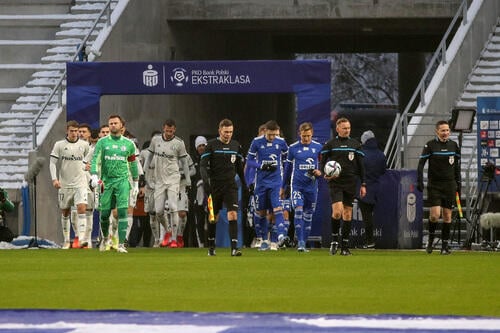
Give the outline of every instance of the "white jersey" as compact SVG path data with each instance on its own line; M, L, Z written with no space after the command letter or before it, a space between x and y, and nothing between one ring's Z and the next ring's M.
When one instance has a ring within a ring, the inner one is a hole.
M75 142L71 142L66 139L56 142L50 155L51 159L56 159L60 164L58 175L55 167L51 167L50 169L52 180L58 179L62 188L70 188L87 187L88 184L85 170L84 169L84 160L89 151L90 147L88 142L80 139Z
M163 136L156 136L152 138L151 143L148 149L152 155L152 161L155 183L158 184L170 185L179 183L181 177L179 169L179 159L186 158L187 154L184 142L183 140L176 136L169 140L163 139Z
M196 174L196 171L194 163L192 159L189 154L186 157L188 163L189 173L190 178ZM181 175L181 179L180 184L181 187L185 187L187 185L186 178L184 175L184 174L181 163L179 161L179 171Z

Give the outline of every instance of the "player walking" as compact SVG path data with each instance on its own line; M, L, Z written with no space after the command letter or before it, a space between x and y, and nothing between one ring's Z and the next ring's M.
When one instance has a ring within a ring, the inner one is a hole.
M110 246L109 241L109 220L112 208L116 207L118 211L118 229L119 243L117 251L123 253L127 253L124 243L126 238L127 226L127 211L129 204L129 196L131 188L137 195L138 191L138 170L136 156L136 148L134 143L129 139L123 136L124 120L118 115L111 115L108 120L110 135L102 138L97 142L91 164L91 186L95 188L99 185L99 173L103 183L104 190L100 197L100 216L101 230L103 237L100 247L101 251L109 250ZM130 184L129 177L129 168L132 175L133 184Z

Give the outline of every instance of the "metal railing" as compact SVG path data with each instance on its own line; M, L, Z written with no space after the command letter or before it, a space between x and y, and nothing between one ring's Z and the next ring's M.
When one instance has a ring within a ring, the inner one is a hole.
M35 117L32 123L32 146L33 150L36 150L38 146L37 139L37 124L41 117L56 94L57 94L57 107L62 107L63 103L62 98L64 89L63 83L66 78L67 70L65 67L64 71L59 78L44 104L42 106L40 110ZM79 45L71 59L70 62L74 62L85 50L86 44L102 18L105 17L106 28L107 27L111 26L111 4L113 0L108 0L91 27L88 32Z
M384 150L387 159L388 167L398 169L403 168L408 166L408 157L405 153L408 145L408 124L416 107L417 99L419 96L420 106L425 106L427 102L425 99L425 93L428 83L434 74L437 68L440 64L444 65L447 63L446 54L448 44L448 40L455 29L461 16L462 18L462 25L467 25L468 0L463 0L458 9L442 39L441 40L437 49L434 53L422 77L406 107L400 117L396 117Z

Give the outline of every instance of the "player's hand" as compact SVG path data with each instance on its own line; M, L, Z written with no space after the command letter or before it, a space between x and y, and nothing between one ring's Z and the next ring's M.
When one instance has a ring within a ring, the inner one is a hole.
M137 198L138 194L139 194L139 190L138 181L133 181L132 186L132 196L133 198Z
M93 189L98 187L99 183L99 177L96 175L91 175L89 186Z

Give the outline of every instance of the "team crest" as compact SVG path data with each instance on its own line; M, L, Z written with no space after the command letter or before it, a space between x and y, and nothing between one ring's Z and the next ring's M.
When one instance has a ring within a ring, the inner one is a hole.
M355 160L354 159L354 152L349 152L348 155L348 159L351 161Z
M231 163L233 163L233 165L236 161L236 156L237 155L233 154L231 156Z
M454 156L450 156L449 159L449 164L452 165L454 164Z

